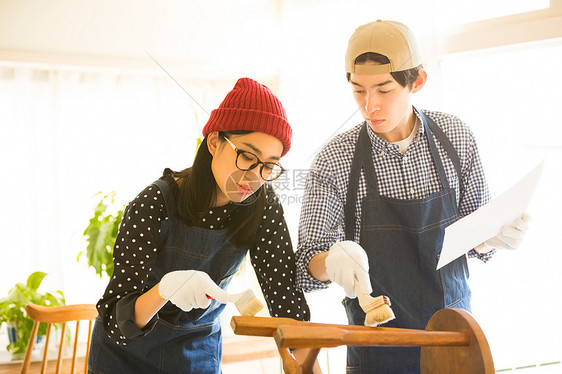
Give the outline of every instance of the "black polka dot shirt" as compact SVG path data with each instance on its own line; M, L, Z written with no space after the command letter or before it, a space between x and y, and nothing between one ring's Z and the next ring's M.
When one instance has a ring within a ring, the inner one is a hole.
M114 272L103 296L97 305L104 329L110 338L119 344L126 345L127 340L143 335L152 329L157 317L141 330L134 327L134 304L139 295L148 290L144 285L158 255L160 224L168 218L163 196L159 188L152 184L142 191L128 206L122 220L114 249ZM306 321L310 321L310 313L303 292L295 289L296 266L293 249L281 204L272 197L273 191L268 188L268 199L263 214L263 219L256 234L256 242L250 249L250 259L269 309L270 315L274 317L287 317ZM236 208L236 204L228 204L211 209L201 220L200 227L211 229L225 229L230 221L230 217ZM171 186L171 190L177 192L177 186L171 176L162 177Z

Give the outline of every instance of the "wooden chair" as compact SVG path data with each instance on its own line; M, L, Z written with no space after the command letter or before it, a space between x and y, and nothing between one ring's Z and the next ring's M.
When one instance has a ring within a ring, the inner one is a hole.
M312 367L321 348L345 345L364 346L421 346L421 373L439 374L444 373L477 373L490 374L495 372L489 345L481 329L472 316L467 311L452 308L439 310L431 318L425 330L310 323L284 318L250 317L236 316L231 319L231 326L236 334L274 337L282 360L285 374L303 374L312 373ZM304 364L299 365L290 353L289 348L310 348Z
M32 353L37 336L39 324L43 322L47 323L47 330L41 367L41 374L46 373L48 360L47 356L50 337L51 327L53 323L62 323L62 329L57 361L56 373L60 374L62 369L62 357L66 332L67 322L75 321L76 325L71 369L72 374L76 373L77 351L79 328L81 320L89 320L89 325L84 372L87 372L87 361L90 343L93 320L99 315L94 304L81 304L51 307L47 307L30 304L25 307L28 316L34 320L34 323L30 339L21 371L22 374L29 372Z

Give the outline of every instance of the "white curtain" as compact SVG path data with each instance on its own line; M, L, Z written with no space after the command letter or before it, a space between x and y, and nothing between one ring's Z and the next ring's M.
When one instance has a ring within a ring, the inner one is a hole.
M31 272L40 270L49 273L44 282L45 290L63 289L69 302L96 302L107 280L100 281L85 262L77 263L76 256L87 245L82 235L97 201L97 191L116 191L119 202L125 204L147 185L160 176L165 166L178 170L191 165L200 128L207 118L205 111L190 99L184 89L202 105L209 103L210 109L234 83L226 81L204 83L186 80L175 82L167 76L127 75L112 73L84 72L12 66L2 66L0 70L0 122L2 130L0 138L2 212L0 222L2 228L0 294L5 294L16 281L24 282Z

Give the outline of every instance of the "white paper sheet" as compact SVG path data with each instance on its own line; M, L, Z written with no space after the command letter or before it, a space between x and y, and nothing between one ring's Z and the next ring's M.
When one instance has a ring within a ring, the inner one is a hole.
M526 210L535 191L542 172L544 159L524 177L501 195L494 199L471 214L466 216L447 227L445 231L443 247L437 266L437 270L466 253L476 246L498 234L503 226L512 222L522 215Z

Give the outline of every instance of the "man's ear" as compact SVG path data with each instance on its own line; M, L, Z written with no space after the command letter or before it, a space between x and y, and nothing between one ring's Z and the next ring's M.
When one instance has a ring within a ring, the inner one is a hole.
M427 73L424 68L420 68L418 72L418 76L416 80L412 85L412 88L411 93L415 93L421 90L425 84L427 80Z
M218 146L219 141L218 136L218 132L216 131L208 134L207 139L207 146L211 155L214 156Z

